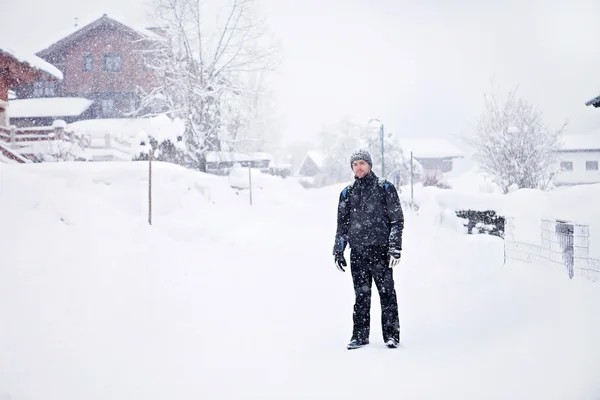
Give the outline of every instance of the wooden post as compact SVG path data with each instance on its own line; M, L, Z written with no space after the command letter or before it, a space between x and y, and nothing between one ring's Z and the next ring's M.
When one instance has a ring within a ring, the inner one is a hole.
M149 166L149 173L148 196L148 219L149 225L152 225L152 163L153 151L151 143L148 141L149 150L148 154Z
M11 125L9 129L10 129L10 142L13 147L16 141L16 127L15 125Z
M64 128L61 126L55 126L54 128L55 140L63 140L63 138Z
M413 153L411 150L411 209L414 209L414 197L413 180L414 182L413 173Z
M252 186L251 171L252 167L251 166L251 162L249 165L249 191L250 205L252 205Z

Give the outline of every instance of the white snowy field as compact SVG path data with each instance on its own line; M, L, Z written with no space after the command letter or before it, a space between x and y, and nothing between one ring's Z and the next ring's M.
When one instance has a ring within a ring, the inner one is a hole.
M569 280L563 268L516 263L503 265L503 241L496 237L459 234L407 210L402 263L394 270L400 310L402 349L388 349L382 344L378 295L373 287L371 345L355 351L346 350L352 327L353 290L349 271L342 273L335 268L331 252L334 237L337 200L341 186L307 191L293 181L262 177L249 206L247 192L236 193L227 186L227 180L160 163L154 163L153 226L147 224L147 163L67 163L0 166L0 400L159 399L535 399L600 399L600 289L597 283L577 278Z

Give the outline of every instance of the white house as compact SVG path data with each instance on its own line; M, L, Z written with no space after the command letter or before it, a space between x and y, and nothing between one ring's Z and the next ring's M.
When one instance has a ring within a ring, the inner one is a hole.
M586 135L565 135L561 138L562 148L558 153L558 159L560 170L554 178L554 183L559 186L600 183L600 173L599 169L600 155L600 134L588 134Z

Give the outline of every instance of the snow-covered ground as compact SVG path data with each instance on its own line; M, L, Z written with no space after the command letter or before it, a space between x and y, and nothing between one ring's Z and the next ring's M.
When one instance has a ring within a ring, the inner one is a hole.
M596 283L583 279L568 280L563 269L547 265L503 264L503 241L493 236L465 235L436 224L424 210L418 215L406 210L403 259L395 274L400 309L402 349L389 350L382 344L378 295L373 291L371 345L351 352L344 348L351 334L353 294L350 274L337 271L331 257L339 186L306 190L294 181L268 177L257 178L251 207L247 191L233 191L226 180L155 162L153 170L153 226L147 224L147 163L112 163L0 164L0 400L136 399L451 399L598 399L600 392L600 291Z

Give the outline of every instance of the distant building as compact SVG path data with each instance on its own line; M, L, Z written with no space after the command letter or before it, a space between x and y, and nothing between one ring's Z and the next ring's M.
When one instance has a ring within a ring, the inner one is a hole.
M304 177L315 177L321 173L322 171L324 156L320 152L316 151L308 151L302 161L298 170L298 175Z
M599 169L600 153L600 134L588 134L584 135L564 135L561 137L562 147L558 154L558 161L560 170L554 178L554 183L558 186L588 184L600 183L600 173Z

